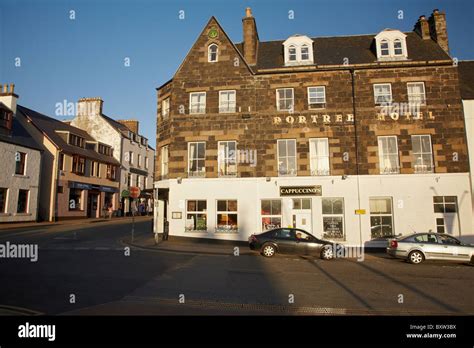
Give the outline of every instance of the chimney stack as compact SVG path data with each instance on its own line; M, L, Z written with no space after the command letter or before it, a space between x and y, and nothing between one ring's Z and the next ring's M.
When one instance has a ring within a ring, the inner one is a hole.
M421 15L423 16L420 16L416 24L415 23L414 31L424 40L430 39L431 38L430 34L430 30L429 26L428 21L425 16L426 15Z
M433 12L428 20L430 31L431 38L438 43L439 46L448 54L449 54L448 38L447 33L446 16L444 12L440 12L438 9L434 9Z
M246 61L250 65L255 65L257 61L257 54L258 44L259 40L257 30L255 19L252 15L251 8L246 8L246 16L242 19L243 25L243 54Z
M9 108L15 115L17 108L17 100L19 97L18 95L14 93L14 90L15 86L12 82L11 84L0 85L0 102L1 102Z
M116 121L124 125L128 128L133 132L138 135L139 131L139 121L135 120L118 120Z
M77 116L85 116L83 117L97 116L102 115L103 100L99 97L95 97L93 98L83 98L79 99L78 104Z

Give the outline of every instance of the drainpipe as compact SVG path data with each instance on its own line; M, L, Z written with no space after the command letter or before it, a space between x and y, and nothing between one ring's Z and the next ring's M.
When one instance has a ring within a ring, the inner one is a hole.
M361 210L360 186L359 160L358 143L357 124L356 110L355 101L356 96L355 93L355 72L354 68L350 68L351 77L352 91L352 110L354 118L354 142L355 146L356 166L357 193L358 205L358 209ZM362 247L362 233L361 216L362 215L358 214L359 220L359 232L360 244Z

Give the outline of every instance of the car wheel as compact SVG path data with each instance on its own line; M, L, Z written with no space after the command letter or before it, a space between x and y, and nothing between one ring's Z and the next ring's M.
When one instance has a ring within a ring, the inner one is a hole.
M272 257L274 256L276 252L276 248L272 245L270 244L266 244L268 245L264 245L262 249L262 255L266 257Z
M328 260L330 260L334 258L333 248L331 247L324 247L322 251L321 252L321 259Z
M409 262L413 264L419 264L423 262L424 260L424 255L419 251L413 251L409 254L408 258Z

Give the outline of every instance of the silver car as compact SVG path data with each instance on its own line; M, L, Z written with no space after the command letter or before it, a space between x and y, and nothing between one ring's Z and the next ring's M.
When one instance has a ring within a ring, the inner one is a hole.
M426 260L443 260L450 261L469 262L474 263L474 245L465 244L453 237L445 234L433 233L416 233L414 234L389 240L389 244L387 248L387 253L393 257L405 259L414 264L419 264Z

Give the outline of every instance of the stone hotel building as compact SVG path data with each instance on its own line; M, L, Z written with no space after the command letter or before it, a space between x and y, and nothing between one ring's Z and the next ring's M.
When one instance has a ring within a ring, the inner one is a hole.
M247 9L243 20L243 43L233 43L214 16L209 20L172 79L157 88L157 148L155 180L155 232L161 233L168 224L170 236L235 240L246 240L248 236L277 226L302 227L317 236L350 244L364 243L374 238L429 230L461 237L472 234L471 188L465 126L456 61L450 57L445 13L434 9L429 18L421 15L411 32L383 28L376 34L330 37L310 37L306 35L293 35L283 40L261 41L251 9Z

